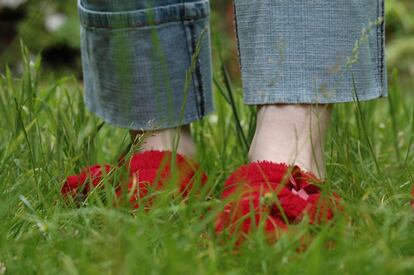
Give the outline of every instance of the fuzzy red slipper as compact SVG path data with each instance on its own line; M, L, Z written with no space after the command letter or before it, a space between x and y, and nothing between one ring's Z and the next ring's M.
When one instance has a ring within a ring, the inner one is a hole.
M197 173L199 173L201 184L203 184L207 181L207 177L204 172L199 172L200 166L179 154L176 154L175 169L173 174L171 168L173 153L164 151L145 151L147 152L137 153L132 156L129 161L122 161L119 165L125 165L128 171L129 179L125 182L128 184L116 183L116 194L120 197L123 193L127 193L129 197L129 201L133 207L138 208L138 200L146 196L150 189L157 190L162 189L166 182L170 180L175 180L180 186L179 191L185 198L191 190ZM84 200L93 187L97 187L102 180L103 175L102 170L104 166L107 173L111 171L112 167L108 165L102 166L96 165L84 169L81 174L73 176L69 176L62 187L61 192L64 197L70 196L77 200ZM88 185L88 179L92 184ZM126 185L128 190L124 192Z
M414 211L414 185L411 193L411 199L412 197L411 202L411 207Z
M316 177L309 173L302 172L297 166L290 168L283 164L277 164L269 162L258 162L243 166L233 173L225 184L225 189L222 195L222 200L230 200L216 220L216 232L220 234L225 231L231 234L239 234L238 239L242 238L262 222L268 237L272 240L277 239L281 232L290 224L300 221L304 215L308 215L311 223L321 223L326 222L333 218L334 210L339 208L339 197L335 194L330 198L326 198L321 194L320 189L316 184L321 183Z
M129 171L130 179L128 186L129 200L134 207L138 207L138 201L147 195L150 189L155 190L159 190L163 188L168 181L173 180L179 184L179 192L183 197L187 197L193 186L194 181L198 172L200 177L200 181L202 185L207 181L207 177L205 173L199 170L200 168L198 164L179 154L176 154L175 162L171 161L173 156L172 152L162 151L146 151L146 152L135 154L126 165ZM175 173L171 169L171 164L175 165L174 169ZM119 190L117 194L121 194L123 190Z
M103 181L103 176L109 174L112 169L111 165L93 165L85 168L80 174L67 177L65 182L61 189L61 193L64 198L72 197L76 201L83 201L87 196L90 193L91 189L95 188Z

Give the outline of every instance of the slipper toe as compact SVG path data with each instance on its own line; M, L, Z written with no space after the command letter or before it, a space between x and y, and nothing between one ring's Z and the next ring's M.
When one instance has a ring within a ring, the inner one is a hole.
M192 189L198 175L202 185L207 181L207 177L205 173L201 171L199 165L183 156L179 154L175 154L175 162L172 162L173 154L168 151L147 151L133 154L129 161L125 161L125 156L120 164L125 166L129 175L125 181L117 182L113 182L117 197L122 197L125 192L128 196L128 200L133 208L139 208L138 201L143 198L149 195L151 191L158 191L164 188L167 182L172 181L179 184L179 192L183 197L187 197ZM92 189L97 188L102 181L104 176L114 169L109 165L95 165L84 168L80 174L67 177L67 178L61 189L61 193L64 198L72 197L75 201L80 202L86 199ZM146 201L151 205L151 198Z
M335 210L339 208L339 199L338 195L325 196L318 185L322 182L311 174L304 172L298 167L290 167L284 164L279 164L268 162L256 162L241 167L230 176L225 184L225 188L222 194L222 199L228 201L223 210L218 216L216 222L216 232L220 234L225 231L231 234L246 235L263 222L265 231L267 235L279 236L281 230L285 230L289 224L300 222L304 216L308 214L310 223L325 223L333 218Z
M175 161L172 163L173 153L168 151L146 151L144 152L134 154L126 165L129 172L129 181L128 188L129 200L135 209L139 207L139 200L149 195L150 191L158 191L164 189L167 183L171 181L179 185L179 189L178 191L185 199L192 190L198 174L200 177L201 186L207 181L207 177L205 173L201 171L199 165L185 157L179 154L175 154ZM122 194L122 189L118 191ZM151 204L151 200L147 201Z
M105 176L111 172L112 168L110 165L95 165L84 168L81 173L76 175L68 176L65 182L61 188L61 192L62 196L66 199L71 198L77 201L83 201L87 197L91 190L99 186Z

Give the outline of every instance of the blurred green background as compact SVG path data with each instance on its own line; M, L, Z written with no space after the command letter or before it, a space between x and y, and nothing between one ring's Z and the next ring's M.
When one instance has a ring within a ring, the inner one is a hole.
M77 14L76 1L36 0L0 0L0 73L7 63L17 74L21 69L20 60L20 41L24 42L33 54L41 54L45 70L53 74L70 73L81 77L81 68L79 46L79 25ZM397 69L400 76L410 80L414 75L414 0L386 0L387 42L387 60L389 69ZM225 62L231 73L236 78L239 74L233 27L232 0L212 0L213 13L212 17L213 31L213 43L216 50L219 46Z

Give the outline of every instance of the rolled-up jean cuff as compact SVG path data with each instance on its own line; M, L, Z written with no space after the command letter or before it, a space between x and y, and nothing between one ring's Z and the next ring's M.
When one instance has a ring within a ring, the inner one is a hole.
M117 127L133 130L149 131L156 130L160 130L174 128L190 124L203 118L196 113L187 112L185 117L172 121L162 122L162 121L154 126L150 123L142 122L139 120L127 120L121 116L115 116L111 115L103 109L95 107L93 103L92 105L86 97L85 100L85 104L89 111L95 114L105 121L105 122ZM204 116L208 115L214 111L213 105L209 105L205 112Z
M308 89L302 90L295 90L295 93L286 93L279 91L270 91L266 93L261 93L245 91L244 102L248 105L258 105L281 104L322 104L343 103L365 101L377 99L387 96L387 90L385 90L381 87L377 87L367 92L358 92L357 89L353 90L349 88L343 91L338 91L337 95L329 96L331 95L309 95Z
M254 1L248 0L235 0L235 18L243 83L245 103L258 105L279 103L292 104L308 104L349 102L379 98L387 95L387 78L384 54L385 35L384 20L384 0L360 0L356 1L324 0L315 1L269 0Z
M83 25L90 27L109 28L136 28L151 25L158 25L169 22L187 20L195 20L205 18L209 16L210 12L208 1L199 1L162 6L158 6L144 9L128 11L100 11L89 10L84 7L80 1L78 6L80 20Z
M80 0L79 5L79 13L81 20L81 42L85 92L85 101L88 108L106 121L120 127L138 130L155 130L174 127L190 123L203 117L213 110L211 86L212 80L210 35L209 22L209 5L208 0L195 1L187 0L183 3L177 0L177 4L154 6L143 9L121 10L113 9L106 11L101 10L102 5L96 4L96 10L94 6L95 0ZM135 0L129 3L140 3Z

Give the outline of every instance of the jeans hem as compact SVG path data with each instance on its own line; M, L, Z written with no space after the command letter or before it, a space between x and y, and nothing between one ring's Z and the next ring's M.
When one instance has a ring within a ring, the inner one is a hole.
M387 97L389 92L385 89L381 89L374 92L357 95L351 94L348 96L340 96L328 98L324 98L315 96L299 95L290 95L282 94L284 95L270 94L264 95L251 97L247 96L244 97L244 103L248 105L257 105L280 104L324 104L347 103L361 101L367 101Z
M181 126L186 125L191 123L202 119L214 111L214 106L208 106L204 115L200 116L196 113L192 113L188 114L181 120L176 120L168 122L161 122L157 125L158 124L153 122L149 123L147 122L135 121L131 122L131 120L118 117L111 116L107 114L101 109L94 107L85 99L84 102L89 111L97 116L107 123L117 127L132 130L150 131L167 129L171 128L175 128Z

